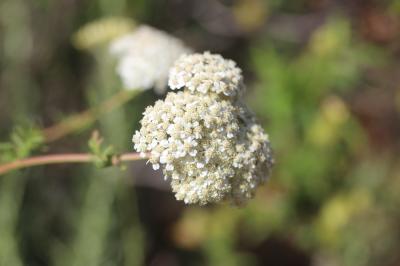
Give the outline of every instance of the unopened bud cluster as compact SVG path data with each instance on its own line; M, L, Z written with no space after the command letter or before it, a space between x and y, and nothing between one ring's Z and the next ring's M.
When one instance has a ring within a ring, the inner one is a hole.
M133 135L134 148L148 158L155 170L162 168L166 179L170 179L172 188L177 199L189 204L198 203L202 205L215 202L227 201L237 205L241 205L254 196L256 188L265 181L270 172L273 162L268 136L260 125L256 123L254 116L238 98L233 96L243 89L241 72L232 60L225 60L221 56L205 53L180 57L170 71L169 84L175 88L184 87L183 91L168 93L164 101L158 100L154 106L147 107L141 122L142 128ZM207 89L199 88L202 86L206 85Z
M177 59L183 54L191 52L180 40L164 32L143 24L134 31L119 38L112 43L110 47L110 52L119 59L116 71L120 77L126 89L147 89L154 88L158 93L163 93L167 87L168 73L170 68L176 59Z

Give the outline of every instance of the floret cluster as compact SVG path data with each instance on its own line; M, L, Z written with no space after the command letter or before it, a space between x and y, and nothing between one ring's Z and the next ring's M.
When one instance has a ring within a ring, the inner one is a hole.
M219 94L223 94L227 96L234 96L243 89L242 80L241 69L237 67L235 61L225 59L220 55L206 52L202 54L195 54L183 56L178 60L176 62L170 71L168 84L171 89L179 89L184 87L191 92L199 92L205 94L213 92Z
M240 69L236 67L233 61L224 59L220 56L206 53L180 57L170 72L169 83L175 84L178 79L179 87L185 88L181 91L168 93L165 100L156 102L154 106L147 107L141 122L141 129L134 134L133 139L135 149L148 157L155 170L162 168L166 179L170 179L172 189L177 199L189 204L197 203L201 205L217 202L227 201L237 205L241 205L254 196L256 188L266 180L272 167L273 160L268 136L256 121L254 116L238 98L233 96L242 89ZM182 72L191 73L181 82L180 78ZM208 86L206 91L198 88L207 82ZM213 66L207 70L204 61ZM181 66L182 70L177 72L177 66ZM192 81L196 76L196 83ZM216 81L209 84L209 80ZM193 62L194 67L188 62Z

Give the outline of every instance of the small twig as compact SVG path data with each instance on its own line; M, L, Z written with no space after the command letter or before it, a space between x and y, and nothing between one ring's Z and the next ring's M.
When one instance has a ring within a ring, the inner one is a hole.
M52 164L75 163L83 163L94 162L95 156L91 154L87 153L73 153L71 154L60 154L37 156L18 160L8 163L0 165L0 175L4 174L11 171L23 168L26 168L34 166ZM120 162L129 161L135 161L145 159L138 154L140 153L126 153L114 157L111 164L115 166L120 164Z
M45 142L48 143L55 141L67 135L77 131L91 124L97 120L99 116L109 112L118 107L124 104L130 100L137 95L140 90L129 91L125 90L122 90L116 94L96 107L75 115L73 115L58 123L43 130L43 134L45 139Z

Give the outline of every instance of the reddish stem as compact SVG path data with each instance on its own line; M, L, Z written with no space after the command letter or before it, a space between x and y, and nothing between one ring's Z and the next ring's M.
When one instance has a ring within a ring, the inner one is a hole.
M73 153L71 154L63 154L47 155L32 157L24 159L17 160L12 162L0 165L0 175L4 174L11 171L19 169L24 168L41 165L53 164L70 163L85 163L92 162L95 158L92 154L84 153ZM134 161L138 160L143 159L138 153L127 153L115 157L112 161L113 165L116 165L124 161Z

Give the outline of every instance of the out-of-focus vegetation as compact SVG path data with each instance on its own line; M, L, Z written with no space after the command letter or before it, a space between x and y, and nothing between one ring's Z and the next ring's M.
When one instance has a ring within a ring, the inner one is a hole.
M86 0L59 0L53 1L1 0L0 8L0 161L8 161L31 154L85 151L92 129L98 129L107 141L123 152L132 150L131 135L137 127L144 108L160 97L150 90L142 93L120 108L102 116L96 124L36 150L42 140L37 130L51 125L70 115L97 105L119 91L121 85L105 46L96 44L134 27L131 22L149 24L179 37L198 51L209 50L235 60L244 70L248 102L269 133L275 153L276 163L271 179L248 205L240 209L224 205L202 207L186 206L176 201L160 174L154 172L142 162L131 164L125 172L118 169L97 170L90 166L66 165L39 167L16 172L0 177L0 265L14 266L25 265L164 265L293 265L340 266L375 265L392 266L400 264L400 171L399 164L400 60L400 2L371 0L305 0L295 1L273 0L145 0ZM105 18L101 23L86 29L90 34L81 33L84 24ZM109 17L121 17L116 24L110 23Z

